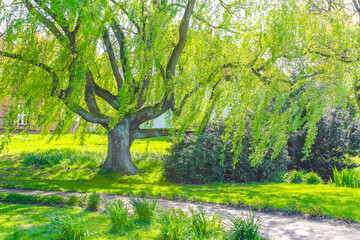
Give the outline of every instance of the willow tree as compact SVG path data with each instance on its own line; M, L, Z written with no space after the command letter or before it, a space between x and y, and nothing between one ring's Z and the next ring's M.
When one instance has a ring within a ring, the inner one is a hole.
M7 131L12 132L16 114L26 109L28 120L45 131L56 122L58 133L66 132L78 115L86 122L99 124L106 130L108 137L108 156L102 167L126 174L135 174L138 170L131 160L130 147L134 139L158 136L169 134L167 130L146 130L139 127L164 114L168 114L175 130L182 131L188 126L198 126L200 132L211 116L225 116L228 132L235 132L234 151L241 153L243 133L249 129L254 132L252 160L256 164L272 149L275 156L285 145L290 132L300 127L309 128L308 148L316 132L316 123L326 108L345 100L348 95L348 87L335 79L324 77L322 66L323 62L317 62L309 55L318 39L311 38L319 24L323 21L319 15L313 13L307 1L275 1L267 0L255 1L235 0L231 1L191 0L134 1L112 0L90 1L60 0L15 0L1 6L4 31L0 53L1 65L1 97L11 97L13 107L7 119ZM23 103L21 108L17 108L18 101Z

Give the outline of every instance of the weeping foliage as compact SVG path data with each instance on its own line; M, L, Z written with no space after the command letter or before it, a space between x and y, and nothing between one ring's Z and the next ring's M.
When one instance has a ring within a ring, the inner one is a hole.
M304 150L305 156L309 153L317 131L316 124L327 109L343 104L356 103L358 93L353 91L358 83L358 45L360 37L353 10L345 7L343 1L332 1L334 5L329 7L325 1L270 0L252 1L239 0L223 1L196 0L184 49L177 64L175 75L170 78L164 78L167 64L179 39L179 28L184 11L189 1L182 0L164 1L82 1L68 0L31 2L37 11L45 15L48 21L53 22L52 15L58 16L55 25L62 35L66 30L76 31L76 49L67 47L71 44L71 39L60 39L45 25L42 17L32 14L22 1L14 1L12 6L1 5L0 11L5 27L0 51L8 52L22 57L9 58L3 55L0 59L0 99L6 99L10 106L6 118L5 130L9 133L15 129L17 116L24 111L28 112L26 121L33 123L25 128L35 126L46 132L56 123L56 134L67 133L78 117L75 113L79 107L88 108L84 96L87 71L91 71L96 84L115 95L118 109L112 107L103 99L96 95L97 104L102 113L112 119L106 128L108 132L112 126L126 117L135 115L144 108L156 106L160 109L170 96L174 96L172 107L166 112L168 123L176 129L196 128L200 132L211 118L225 117L227 132L224 136L224 141L231 136L236 160L243 149L242 144L246 129L253 131L253 152L250 157L253 165L259 164L269 152L275 158L285 146L291 133L300 128L306 129L308 133ZM106 29L123 79L122 86L118 88L103 39ZM70 94L64 102L52 94L54 85L59 89L73 88ZM124 33L124 49L116 39L116 30L110 27L116 20ZM45 64L57 74L59 82L55 84L50 73L39 67L40 62ZM145 86L149 74L150 80L141 97L138 90ZM142 98L145 102L139 109L137 104ZM83 122L84 130L88 123Z

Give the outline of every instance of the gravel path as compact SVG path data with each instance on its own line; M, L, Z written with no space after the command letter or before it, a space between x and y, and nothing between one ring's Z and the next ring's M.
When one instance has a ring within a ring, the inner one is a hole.
M262 233L267 239L285 240L289 239L294 240L317 239L315 240L360 240L360 224L348 224L328 218L324 218L323 220L313 220L301 215L289 215L279 212L275 212L267 213L259 211L255 212L256 217L260 218L262 225ZM249 212L247 210L228 207L223 205L211 204L203 204L202 206L208 215L217 212L225 219L228 215L240 216L245 215ZM24 190L14 189L0 189L0 192L30 194L57 195L65 196L70 195L80 195L80 193L76 193L53 191ZM181 208L185 210L190 206L193 208L197 208L197 204L187 202L159 199L158 201L158 205L163 208ZM121 196L108 194L103 194L102 197L103 202L114 199L120 199L126 202L129 198L125 196Z

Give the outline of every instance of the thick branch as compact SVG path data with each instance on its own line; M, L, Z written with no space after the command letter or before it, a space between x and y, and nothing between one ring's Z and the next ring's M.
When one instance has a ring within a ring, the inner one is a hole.
M196 0L189 0L179 28L179 40L172 53L167 65L166 72L166 76L167 80L168 80L174 77L177 64L181 54L185 46L191 16L192 16Z
M111 27L113 30L116 38L120 47L120 57L122 68L122 69L125 79L129 79L129 78L133 81L132 73L130 68L129 70L128 61L129 63L128 58L126 50L125 41L125 35L123 31L121 29L118 24L112 24Z
M119 110L119 107L117 103L116 104L117 99L118 98L109 91L101 87L94 82L94 84L95 94L101 98L105 101L116 110Z
M86 77L85 94L85 101L90 112L90 113L98 115L101 115L101 112L97 104L96 99L94 81L92 73L88 70L86 73Z
M121 75L120 74L116 59L113 49L112 45L111 44L109 35L108 30L105 30L103 36L103 41L105 45L108 56L110 61L113 73L117 84L118 90L120 90L122 86L123 82L123 79Z

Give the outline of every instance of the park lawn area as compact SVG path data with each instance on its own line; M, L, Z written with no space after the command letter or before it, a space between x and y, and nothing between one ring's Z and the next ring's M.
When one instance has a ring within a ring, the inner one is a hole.
M91 135L85 145L80 145L74 141L72 135L68 135L58 141L47 144L47 140L35 135L26 135L24 136L16 136L8 147L7 152L3 153L0 159L0 184L4 187L27 189L59 190L64 191L90 192L94 191L104 193L146 195L155 196L159 194L168 198L181 195L191 199L197 199L201 201L226 204L230 201L236 203L241 201L247 205L262 207L266 206L271 208L289 210L293 205L297 204L303 212L307 211L307 205L321 206L324 210L323 214L339 218L351 219L360 222L360 189L336 187L330 184L314 185L279 183L216 183L204 185L180 185L167 182L163 179L162 168L162 157L165 152L165 148L169 147L171 143L165 138L136 141L133 146L132 151L136 165L143 171L136 176L121 176L114 174L102 174L97 167L101 162L70 165L58 164L50 167L42 168L31 166L24 166L21 152L38 152L38 154L48 149L69 149L74 152L87 150L97 152L106 150L106 138L98 135Z
M60 214L66 212L74 213L82 215L90 232L94 232L96 239L158 239L160 233L154 226L141 224L137 224L131 231L127 231L126 235L121 235L110 233L109 230L110 221L104 213L97 213L91 212L77 208L61 208L13 204L6 204L0 203L0 239L9 240L32 239L43 240L54 239L55 235L50 231L50 217L55 214Z

